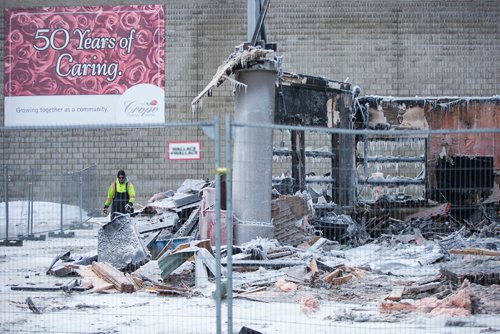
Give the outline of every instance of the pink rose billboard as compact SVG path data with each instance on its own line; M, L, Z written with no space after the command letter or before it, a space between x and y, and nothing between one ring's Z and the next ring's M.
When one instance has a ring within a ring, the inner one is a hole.
M165 18L163 5L130 5L122 6L66 7L49 7L29 9L6 9L5 52L5 126L47 126L121 124L153 124L164 123L165 53Z

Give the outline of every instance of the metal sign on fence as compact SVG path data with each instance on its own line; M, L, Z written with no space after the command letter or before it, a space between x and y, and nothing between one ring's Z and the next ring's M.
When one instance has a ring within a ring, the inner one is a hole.
M168 160L197 160L201 159L201 144L198 140L193 142L172 142L168 143Z

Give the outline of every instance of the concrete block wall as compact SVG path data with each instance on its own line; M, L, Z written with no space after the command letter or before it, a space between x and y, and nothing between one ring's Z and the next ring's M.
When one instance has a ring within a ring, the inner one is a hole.
M363 0L355 2L335 2L328 0L272 0L266 21L268 41L277 43L279 52L284 58L284 70L350 82L362 86L362 95L423 96L430 95L487 96L499 94L500 58L500 2L494 0L472 1L457 1ZM213 178L214 145L200 129L166 129L81 129L0 131L0 154L2 163L18 168L32 168L66 170L80 169L94 163L98 165L103 194L119 168L125 168L138 187L139 200L143 202L153 194L166 189L176 189L185 178ZM147 1L139 3L164 3L166 10L166 45L165 56L166 78L166 122L186 121L191 122L211 120L217 115L233 114L234 108L231 86L228 82L214 90L213 97L203 99L203 109L193 113L190 102L210 80L218 67L238 45L246 39L246 0L211 1L189 0ZM195 162L171 162L166 159L166 146L169 140L202 140L204 149L202 160ZM0 20L3 21L5 8L83 5L79 0L5 0L0 3ZM3 22L0 26L0 84L3 88L4 27ZM84 5L138 4L137 1L124 0L100 1L90 0ZM3 89L0 95L0 126L4 125Z

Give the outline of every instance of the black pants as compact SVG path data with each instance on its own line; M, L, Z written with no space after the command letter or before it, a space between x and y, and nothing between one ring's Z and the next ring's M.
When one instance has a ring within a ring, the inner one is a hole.
M111 220L113 220L117 215L115 214L116 212L125 214L125 206L128 202L129 201L129 197L127 192L119 193L121 192L116 192L112 204L111 209Z

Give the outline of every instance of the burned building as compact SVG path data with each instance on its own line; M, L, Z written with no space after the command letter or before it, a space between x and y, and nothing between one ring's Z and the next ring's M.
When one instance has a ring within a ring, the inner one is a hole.
M401 222L420 209L448 202L451 207L450 215L459 219L481 219L481 205L490 196L499 175L500 151L497 144L500 135L497 128L500 100L498 96L488 97L428 97L400 98L380 96L359 96L359 87L351 88L351 84L318 77L285 73L281 78L276 94L276 106L275 123L298 126L290 130L290 143L276 145L274 154L280 156L290 156L291 170L288 182L294 185L288 189L296 191L312 190L307 184L316 183L329 184L328 191L319 191L324 195L328 193L333 203L348 212L360 202L376 208L381 205L391 209L390 216ZM324 143L329 149L320 151L306 149L305 137L312 132L299 126L335 129ZM322 178L316 177L306 162L308 157L321 157L330 160L331 170ZM286 178L277 177L276 181L282 188Z

